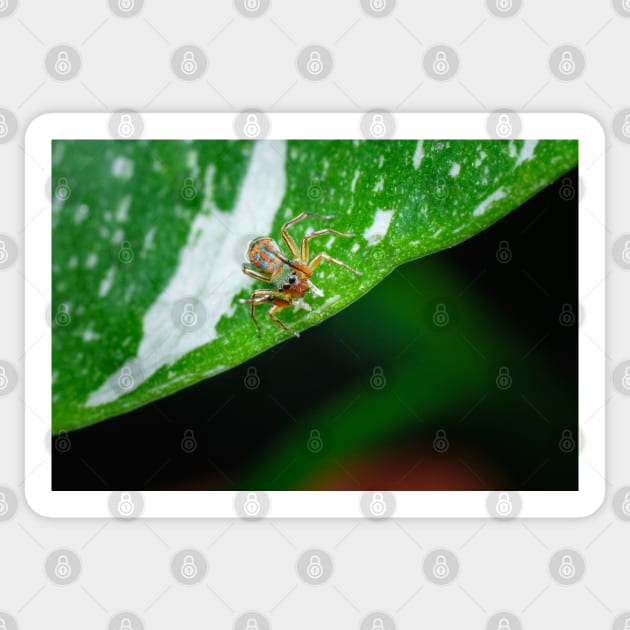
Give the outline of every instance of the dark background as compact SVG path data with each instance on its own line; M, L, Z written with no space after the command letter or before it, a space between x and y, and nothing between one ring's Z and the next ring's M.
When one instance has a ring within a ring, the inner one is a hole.
M53 490L245 489L249 490L340 489L577 490L578 465L578 259L577 168L493 226L463 244L400 267L362 299L334 317L237 368L130 413L53 439ZM436 306L445 303L450 323L442 329L432 324ZM495 386L500 367L508 366L512 385L504 391ZM511 260L503 264L496 259L501 240L510 244ZM307 447L314 430L322 449L315 453ZM382 374L387 382L381 390L370 386Z

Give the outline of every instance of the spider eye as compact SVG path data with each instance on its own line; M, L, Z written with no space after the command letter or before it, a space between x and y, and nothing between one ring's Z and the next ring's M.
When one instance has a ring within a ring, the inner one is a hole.
M290 284L292 284L294 283L296 279L295 275L291 275L288 280Z

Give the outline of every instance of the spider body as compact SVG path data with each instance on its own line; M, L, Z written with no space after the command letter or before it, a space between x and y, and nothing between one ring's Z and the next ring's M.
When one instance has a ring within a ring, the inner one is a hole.
M247 255L249 262L242 265L243 272L250 277L269 283L273 289L255 289L249 299L239 299L240 303L251 305L250 313L260 336L260 326L255 316L255 306L266 303L273 304L268 312L270 318L283 329L297 337L300 336L275 316L280 309L293 305L298 305L308 309L308 305L298 302L309 290L318 296L324 295L310 280L313 272L323 260L339 265L358 275L363 274L344 263L324 253L317 254L309 262L309 242L312 238L325 235L333 235L350 238L353 234L345 234L329 228L306 234L302 240L300 249L288 231L290 227L308 217L326 220L331 220L333 216L325 216L309 213L302 213L282 226L280 233L283 240L290 252L291 258L287 257L276 242L271 237L258 237L250 243Z

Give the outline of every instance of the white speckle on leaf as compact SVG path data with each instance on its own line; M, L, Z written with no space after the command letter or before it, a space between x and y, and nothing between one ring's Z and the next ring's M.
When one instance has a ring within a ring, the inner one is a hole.
M146 251L153 249L154 245L153 241L155 236L156 228L152 226L146 234L143 241L143 249Z
M508 144L510 157L516 157L518 153L516 145L514 141L510 140Z
M72 256L68 261L68 265L67 265L69 269L73 269L77 268L78 264L78 260L77 256Z
M394 213L394 210L387 210L377 209L375 214L373 223L364 231L363 236L368 242L370 246L374 245L380 242L386 235Z
M136 357L128 365L141 364L142 376L135 379L135 388L163 366L172 364L195 348L208 344L218 338L217 325L222 318L231 316L237 307L233 297L254 283L237 268L232 269L235 249L246 233L270 234L274 218L285 194L286 184L286 141L260 141L255 143L251 159L234 208L230 213L221 212L214 206L212 190L205 190L201 206L209 209L208 213L198 213L189 229L188 241L179 253L179 263L168 284L145 314L142 322L143 334ZM177 299L194 297L204 304L207 316L204 325L193 331L181 331L173 326L172 309ZM85 406L98 406L117 399L122 393L107 380L90 395ZM209 165L210 173L206 173L206 181L213 181L214 165Z
M89 254L86 260L85 265L86 268L93 268L97 265L98 261L98 256L94 253L90 253L92 254Z
M88 343L92 341L100 339L101 335L97 334L91 329L89 328L83 333L82 337L83 341L88 342Z
M122 229L117 229L112 236L111 241L113 245L116 245L121 243L124 237L124 233Z
M360 246L358 243L355 243L351 248L351 252L354 253L355 253L359 250Z
M506 194L501 186L499 189L498 189L481 202L473 212L473 216L479 216L485 213L488 208L496 201L505 197Z
M378 165L381 169L384 163L384 160L385 158L383 154L382 153L379 157L379 161Z
M128 218L128 212L131 202L131 195L127 195L122 198L118 205L116 212L116 220L119 222L125 222Z
M113 160L111 172L114 177L126 180L132 178L134 171L134 163L126 157L122 156L118 156Z
M383 190L384 188L384 179L385 178L381 177L374 187L373 190L373 192L377 192Z
M416 169L418 169L420 165L424 155L423 148L423 140L419 140L416 147L413 157L413 164Z
M354 192L357 180L358 180L360 173L359 169L355 170L353 178L351 182L351 191Z
M450 176L453 177L457 177L460 171L460 164L454 162L449 172Z
M198 152L195 150L190 150L187 154L187 166L190 171L190 176L194 179L198 178L199 174L198 156Z
M535 147L537 146L538 140L525 140L520 153L516 162L515 166L517 166L523 162L532 158L534 154Z
M101 282L99 289L99 297L105 297L109 292L111 288L115 274L116 268L113 266L109 268L109 269Z
M88 216L89 212L89 207L85 204L80 204L77 208L74 215L74 223L76 224L80 223Z
M330 249L333 244L335 240L335 236L331 236L327 241L325 245L326 249Z

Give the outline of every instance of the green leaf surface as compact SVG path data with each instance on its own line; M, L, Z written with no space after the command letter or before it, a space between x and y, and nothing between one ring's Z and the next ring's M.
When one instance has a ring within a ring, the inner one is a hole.
M362 277L324 261L312 277L324 296L305 295L311 310L286 308L278 316L295 330L304 331L352 304L400 264L458 244L497 221L577 164L577 141L490 140L482 141L68 141L60 140L53 143L53 396L53 431L79 428L136 408L233 367L282 342L301 343L268 319L264 305L257 311L263 334L258 337L247 306L237 303L254 289L269 287L242 274L241 267L249 240L257 236L271 236L285 249L279 234L282 224L304 211L335 216L330 222L309 218L291 230L297 242L307 233L328 227L356 235L350 239L327 235L311 240L311 256L322 251L362 271Z

